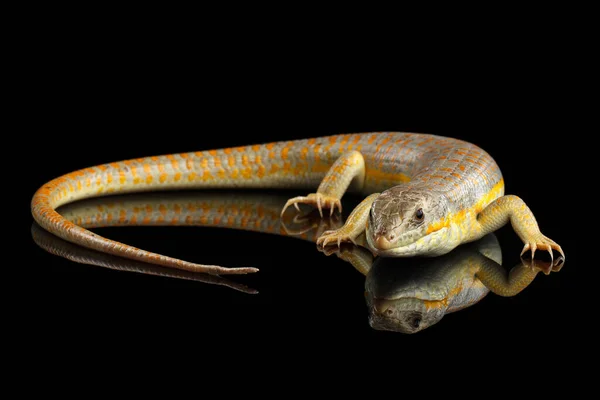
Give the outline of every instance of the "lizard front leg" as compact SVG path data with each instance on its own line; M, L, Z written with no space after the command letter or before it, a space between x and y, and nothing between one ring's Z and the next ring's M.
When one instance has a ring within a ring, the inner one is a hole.
M331 216L336 207L342 212L341 198L351 183L355 182L357 189L362 189L365 177L365 165L363 157L361 153L357 151L350 151L340 156L331 167L322 181L319 186L316 193L312 193L306 196L299 196L288 200L282 210L281 216L290 205L294 205L299 211L298 203L307 204L317 207L322 218L323 215L322 209L329 209Z
M480 238L491 232L495 231L506 224L510 220L513 229L524 243L524 247L521 256L530 249L532 260L537 249L543 249L548 251L553 261L553 256L552 249L556 250L565 258L564 252L560 246L552 240L541 233L537 222L532 212L522 199L513 195L507 195L499 198L492 202L478 214L475 230L474 239Z
M348 217L343 226L335 230L325 231L317 240L317 245L324 247L331 243L336 243L339 247L342 241L350 241L357 244L355 239L365 231L368 218L371 206L375 200L379 195L379 193L375 193L370 195L357 205Z

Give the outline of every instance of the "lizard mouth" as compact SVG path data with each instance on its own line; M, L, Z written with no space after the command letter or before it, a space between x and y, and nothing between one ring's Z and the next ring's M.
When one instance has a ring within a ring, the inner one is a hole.
M431 250L437 248L443 244L443 239L447 234L448 228L445 227L428 234L418 231L412 231L407 233L402 236L394 243L386 243L375 237L367 228L367 232L366 236L368 245L375 254L379 256L402 257L406 257L422 255L430 255Z
M379 252L383 252L394 249L408 246L420 240L426 233L423 229L418 229L405 232L398 236L395 240L391 241L386 236L385 234L379 234L375 232L367 224L366 231L366 235L369 246L373 249Z

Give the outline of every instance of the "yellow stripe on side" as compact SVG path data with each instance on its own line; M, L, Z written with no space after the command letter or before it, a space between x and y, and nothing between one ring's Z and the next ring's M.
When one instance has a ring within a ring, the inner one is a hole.
M449 227L452 223L460 227L464 226L465 219L471 210L474 210L476 216L478 214L492 202L504 194L504 182L502 178L495 186L478 201L476 203L471 209L464 209L454 213L452 213L438 221L431 223L427 230L427 234L435 232L445 227Z
M474 208L476 213L478 214L492 202L496 199L504 195L504 182L503 177L494 187L475 204Z

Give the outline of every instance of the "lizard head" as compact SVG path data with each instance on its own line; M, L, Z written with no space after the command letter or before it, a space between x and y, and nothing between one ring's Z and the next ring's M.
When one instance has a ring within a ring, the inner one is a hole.
M382 192L372 205L366 226L366 236L370 247L377 255L390 256L401 256L436 255L445 254L457 245L452 229L446 222L450 207L446 196L442 193L414 188L398 186Z

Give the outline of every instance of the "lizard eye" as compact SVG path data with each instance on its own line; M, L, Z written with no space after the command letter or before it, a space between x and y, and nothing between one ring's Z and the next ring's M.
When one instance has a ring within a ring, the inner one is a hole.
M421 207L416 211L415 216L416 220L418 221L422 221L424 218L424 213Z

